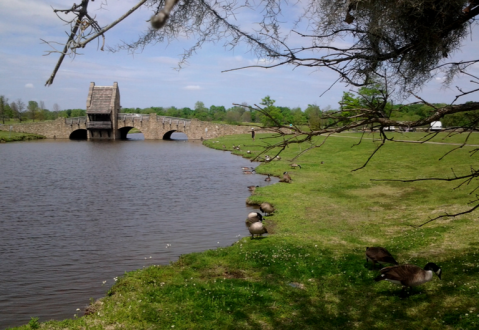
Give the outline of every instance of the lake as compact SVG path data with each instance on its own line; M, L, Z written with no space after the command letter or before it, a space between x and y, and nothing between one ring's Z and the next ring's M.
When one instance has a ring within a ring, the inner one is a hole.
M0 144L0 329L25 324L34 316L42 321L71 318L89 304L90 298L97 299L104 296L114 282L114 278L126 272L155 264L168 264L182 254L229 246L241 237L249 235L243 221L252 209L245 204L249 185L267 185L262 175L243 175L241 166L257 166L244 158L204 147L199 141L142 141L142 134L131 134L128 141L106 141L96 142L61 140L46 140Z

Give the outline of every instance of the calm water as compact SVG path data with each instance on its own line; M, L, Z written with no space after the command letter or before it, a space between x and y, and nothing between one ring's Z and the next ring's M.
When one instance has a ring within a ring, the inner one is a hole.
M0 329L27 323L31 317L38 317L42 320L71 318L89 303L89 299L102 297L114 282L113 278L129 271L153 264L166 264L182 254L230 245L241 236L248 236L243 220L251 209L245 205L245 199L249 196L248 185L265 185L263 175L242 175L241 166L256 166L250 162L230 153L208 149L199 142L134 140L115 142L62 141L56 140L0 144Z

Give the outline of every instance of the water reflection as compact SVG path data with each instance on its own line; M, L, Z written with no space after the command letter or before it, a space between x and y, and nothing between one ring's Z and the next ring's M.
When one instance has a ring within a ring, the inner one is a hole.
M186 134L179 132L175 132L171 134L170 141L172 140L175 141L187 141L188 139ZM127 139L130 140L144 140L144 137L143 133L131 133L127 135Z

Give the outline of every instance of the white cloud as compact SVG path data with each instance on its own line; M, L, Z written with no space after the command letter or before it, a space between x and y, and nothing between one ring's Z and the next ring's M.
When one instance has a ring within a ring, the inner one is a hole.
M34 88L34 85L31 83L27 83L25 86L25 88Z
M202 88L198 85L189 85L183 88L186 90L199 90Z

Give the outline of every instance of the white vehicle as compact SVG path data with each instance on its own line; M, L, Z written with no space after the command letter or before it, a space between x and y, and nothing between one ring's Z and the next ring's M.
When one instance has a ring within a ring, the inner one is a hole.
M432 131L438 131L442 130L442 125L441 121L433 121L435 122L431 122L430 129Z

